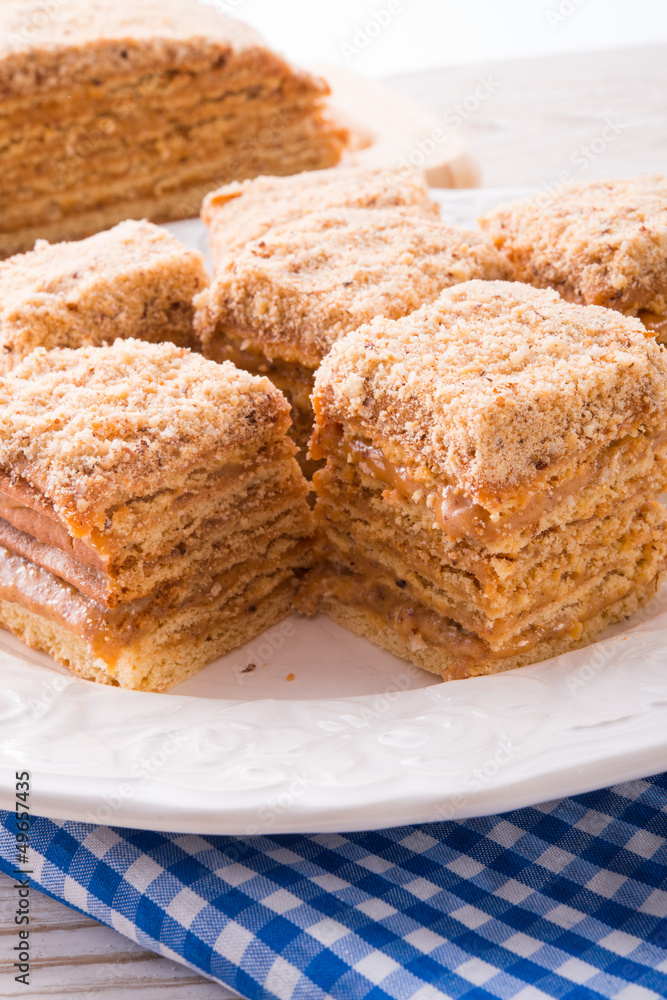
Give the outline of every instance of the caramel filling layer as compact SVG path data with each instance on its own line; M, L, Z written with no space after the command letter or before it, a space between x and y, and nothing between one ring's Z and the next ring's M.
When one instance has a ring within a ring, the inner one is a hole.
M63 523L59 520L52 507L34 491L22 484L13 485L2 482L0 496L0 518L18 530L47 546L56 548L66 553L77 563L104 572L105 564L96 551L80 539L72 537Z
M321 432L316 449L311 444L310 455L316 460L336 451L342 451L346 460L355 464L362 473L387 485L386 499L391 502L393 490L398 495L428 508L432 514L434 523L450 537L457 540L466 539L484 544L493 544L535 528L542 517L568 498L577 496L582 490L598 481L603 470L619 451L623 450L635 440L629 435L615 442L595 456L580 473L565 479L559 484L539 492L525 494L523 510L493 519L491 513L461 491L450 485L427 485L417 478L409 466L392 463L379 448L361 439L345 439L335 434L325 440ZM664 436L654 436L647 444L664 443Z
M111 543L110 536L94 528L89 531L89 542L73 536L55 511L52 502L23 480L14 481L7 475L0 472L0 518L41 545L60 550L65 553L79 566L86 566L102 573L106 572L112 553L123 548L125 544L133 541L116 535ZM240 463L229 463L213 475L216 488L230 485L236 480L255 471L258 463L255 461L247 465ZM182 510L212 488L210 484L191 492L186 489L171 500L170 507L173 512ZM143 518L142 529L150 530L157 521ZM137 500L147 499L138 496Z
M232 331L223 330L221 335L215 334L206 347L206 356L220 363L226 360L232 361L235 365L253 374L267 376L282 390L288 392L291 403L299 409L312 415L310 397L314 384L315 370L304 363L271 356L259 349L249 336L245 336L243 331ZM273 345L266 344L266 352Z
M107 604L107 593L108 579L107 574L78 560L69 552L62 548L42 543L32 535L17 528L12 524L0 517L0 544L15 554L45 569L73 585L84 594L96 601Z
M230 598L241 594L245 581L254 582L266 572L288 571L304 563L306 544L300 539L276 539L276 544L282 548L279 554L268 553L264 560L247 560L213 575L204 584L198 584L183 597L174 600L173 589L163 588L143 598L109 609L83 594L77 588L30 561L0 546L0 599L17 604L33 613L63 626L87 643L94 655L113 665L122 651L153 631L170 615L189 608L225 608ZM271 561L278 566L268 566Z
M123 648L129 646L157 624L152 616L144 617L143 628L139 620L151 601L150 597L121 606L113 610L104 607L75 588L34 563L0 546L0 599L18 604L35 614L62 625L89 644L94 654L109 662L114 662Z
M658 313L645 310L638 313L639 318L649 331L655 334L659 342L667 341L667 315L663 313Z

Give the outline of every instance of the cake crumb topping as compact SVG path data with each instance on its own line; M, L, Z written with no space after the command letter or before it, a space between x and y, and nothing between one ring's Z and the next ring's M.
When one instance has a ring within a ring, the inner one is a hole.
M573 184L556 195L540 195L500 206L480 219L480 224L512 265L514 279L539 286L556 288L565 298L579 303L603 305L629 313L646 310L661 314L667 310L667 178L660 175L643 175L635 178Z
M445 290L436 301L397 321L379 318L342 338L334 347L317 374L313 399L319 423L330 421L351 425L357 433L382 442L391 459L425 465L433 474L464 489L472 497L514 490L570 456L581 456L643 427L664 432L667 421L667 354L646 333L640 322L602 307L585 307L565 302L554 292L516 283L473 280Z
M53 503L55 511L75 530L77 524L100 521L108 505L165 488L195 467L219 468L242 452L256 453L265 443L284 437L290 423L288 402L267 378L253 376L229 363L220 365L172 344L152 344L130 339L119 339L111 346L34 352L0 380L0 467L11 476L21 477Z

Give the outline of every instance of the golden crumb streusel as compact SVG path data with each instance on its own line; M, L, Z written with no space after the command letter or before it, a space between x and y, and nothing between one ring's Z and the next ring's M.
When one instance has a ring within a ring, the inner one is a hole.
M502 206L480 218L481 226L507 258L512 268L514 279L542 287L553 286L567 299L580 303L603 305L628 313L644 310L662 314L667 310L667 178L661 175L647 175L629 179L574 184L555 194L538 195Z
M319 422L348 422L359 435L385 442L382 447L395 459L421 463L435 475L462 488L472 498L490 494L512 492L571 456L584 455L640 428L663 430L667 423L667 354L646 334L640 322L604 308L567 303L552 290L540 290L519 283L474 281L447 288L436 301L397 321L381 318L351 333L336 344L318 371L313 399Z
M128 220L84 240L52 244L38 240L34 250L0 261L0 372L7 370L36 348L95 346L123 336L155 341L170 340L182 346L194 346L192 298L209 283L202 254L186 248L167 231L149 222Z
M228 363L220 365L172 344L152 344L129 339L116 341L112 346L46 352L40 348L0 380L0 469L14 477L20 477L46 497L74 536L81 534L78 526L95 524L111 504L152 493L184 478L197 464L214 469L260 449L264 443L284 437L290 422L288 403L268 379L250 375Z
M209 230L209 239L214 260L219 261L224 255L263 235L272 227L304 217L312 212L335 208L402 208L411 213L433 218L439 217L439 205L431 198L424 176L415 172L405 176L390 168L331 168L284 177L263 176L250 180L228 184L212 192L204 199L201 215Z
M163 61L197 64L203 56L224 58L245 50L257 50L257 58L278 59L268 53L260 36L251 28L235 18L222 16L210 6L161 0L115 0L111 5L105 0L74 0L59 3L50 16L37 19L27 0L3 0L0 4L0 96L20 94L30 88L41 91L82 82L90 86L91 76L124 75L140 72L150 75ZM24 52L29 49L34 57L26 61Z
M502 278L507 276L507 264L492 244L480 234L433 220L386 209L331 209L269 230L263 237L248 244L219 270L213 284L196 298L195 328L206 351L218 332L246 333L257 341L265 355L316 367L338 338L378 315L397 318L434 299L444 287L473 278Z

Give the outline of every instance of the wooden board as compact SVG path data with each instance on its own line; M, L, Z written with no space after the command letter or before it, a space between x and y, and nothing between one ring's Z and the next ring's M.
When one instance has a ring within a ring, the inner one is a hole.
M309 68L326 79L333 91L329 103L333 115L350 129L352 139L351 148L344 157L343 165L360 165L398 167L413 165L424 170L430 185L437 188L464 188L477 186L479 182L479 169L465 139L459 131L447 125L443 117L435 114L390 86L338 66L318 65Z
M30 932L31 970L29 988L15 981L13 948L19 942L15 922L16 893L9 878L0 874L0 997L4 1000L28 996L31 1000L154 1000L236 1000L237 994L204 978L186 967L144 949L112 930L35 890L31 892L31 922Z

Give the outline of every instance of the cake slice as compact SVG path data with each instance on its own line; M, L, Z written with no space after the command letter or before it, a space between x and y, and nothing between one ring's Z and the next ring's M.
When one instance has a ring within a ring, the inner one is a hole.
M293 406L294 439L304 450L313 425L310 398L316 369L338 338L380 314L395 319L436 298L444 287L472 278L505 278L508 267L499 252L479 234L393 209L331 208L273 228L235 253L217 272L213 283L195 298L195 328L206 356L218 361L229 360L250 371L266 374L286 394Z
M126 221L109 230L81 241L57 244L38 241L34 250L0 262L0 372L5 372L36 348L95 346L120 338L137 338L152 342L169 341L183 347L196 347L198 342L193 331L193 297L208 285L203 255L185 247L165 230L146 221Z
M300 219L312 212L335 208L396 208L429 218L439 218L439 205L431 198L424 176L417 173L406 176L388 168L334 168L287 177L264 176L242 182L234 182L208 194L204 200L201 215L208 229L210 251L216 268L225 256L238 250L251 240L260 239L271 227Z
M472 281L445 290L436 301L397 321L378 319L339 340L318 371L313 399L317 421L310 452L327 463L315 476L317 526L321 533L321 565L309 578L298 600L302 611L323 610L355 632L446 679L497 672L550 657L587 643L608 624L627 616L656 592L667 557L666 513L656 500L667 484L667 356L637 321L602 308L568 304L554 292L516 283Z
M54 241L78 238L105 229L126 218L148 218L157 222L197 215L204 195L216 186L262 173L285 174L331 166L339 160L348 133L327 119L324 103L330 88L322 80L294 69L269 49L252 29L195 0L76 0L50 4L48 12L35 12L26 0L4 0L0 5L0 152L3 168L0 184L0 257L31 248L38 237Z
M0 624L86 678L136 689L163 691L289 614L296 576L309 560L310 511L305 499L307 487L294 458L295 447L288 437L289 405L269 381L202 358L172 344L154 345L130 339L109 346L35 352L0 380Z
M584 304L602 305L639 318L661 343L667 343L667 178L660 175L649 175L626 179L573 184L554 195L547 193L502 206L480 218L480 224L508 259L514 280L527 282L539 287L554 287L566 300Z

